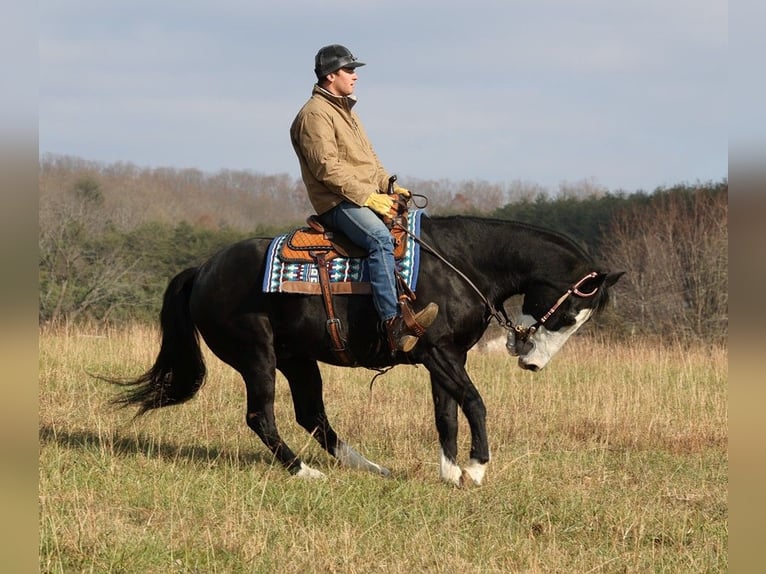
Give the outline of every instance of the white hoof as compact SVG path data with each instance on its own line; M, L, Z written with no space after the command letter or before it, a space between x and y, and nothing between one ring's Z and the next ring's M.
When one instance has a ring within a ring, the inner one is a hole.
M471 459L468 464L464 469L463 480L471 480L476 485L481 485L485 475L487 463L481 463L474 459Z
M343 441L339 441L334 453L336 458L340 464L346 467L363 470L384 476L390 476L390 471L386 468L370 461L363 456L358 452Z
M440 467L439 471L441 480L449 484L456 486L460 486L461 484L462 471L459 466L446 457L443 451L441 451L440 462Z
M440 479L447 483L459 487L475 485L480 485L483 481L485 475L487 463L481 463L474 459L471 459L466 467L462 468L447 458L442 451L440 461Z
M302 462L299 470L294 476L298 478L304 479L315 480L322 480L326 479L326 475L320 471L319 471L308 466Z

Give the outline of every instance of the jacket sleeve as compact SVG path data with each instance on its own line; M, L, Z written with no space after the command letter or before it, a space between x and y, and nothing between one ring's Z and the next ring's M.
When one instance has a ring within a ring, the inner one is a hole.
M294 144L301 153L310 172L319 181L328 189L357 205L363 205L372 193L377 191L372 184L359 182L352 169L340 160L333 123L331 118L325 114L317 112L310 112L298 119L294 136Z

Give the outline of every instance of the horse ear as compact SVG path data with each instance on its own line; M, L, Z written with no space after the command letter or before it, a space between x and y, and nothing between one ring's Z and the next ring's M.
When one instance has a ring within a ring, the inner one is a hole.
M574 289L576 294L583 296L589 296L594 295L599 288L604 287L608 288L615 284L620 277L626 273L623 271L611 272L606 271L602 272L594 272L588 275L582 282L577 284Z
M613 286L625 273L625 271L617 271L615 272L608 272L600 274L603 278L603 284L609 287Z

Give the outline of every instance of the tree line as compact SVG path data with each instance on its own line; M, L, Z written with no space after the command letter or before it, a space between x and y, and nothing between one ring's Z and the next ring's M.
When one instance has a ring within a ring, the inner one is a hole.
M302 224L311 210L301 181L289 176L225 170L211 175L194 169L140 168L128 163L105 164L64 156L44 155L40 161L39 190L39 323L44 324L155 322L167 281L184 267L197 265L223 246L251 236L270 236ZM428 212L433 215L467 214L523 221L551 228L572 236L608 267L628 271L615 288L615 304L601 322L614 336L660 336L681 340L699 339L724 341L728 333L728 239L727 226L728 182L724 181L689 184L632 193L606 190L590 180L563 184L554 192L526 182L445 181L407 180L407 186L428 198Z

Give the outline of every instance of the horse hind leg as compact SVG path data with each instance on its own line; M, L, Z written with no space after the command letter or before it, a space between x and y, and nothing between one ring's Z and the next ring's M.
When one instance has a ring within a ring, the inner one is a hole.
M249 334L246 340L240 337L208 338L208 344L219 357L239 371L245 382L247 397L246 424L253 430L275 457L292 475L304 478L325 478L323 473L308 466L299 458L283 440L278 431L274 411L275 393L276 361L270 328L264 324ZM221 339L227 341L225 345L220 343Z
M246 420L247 424L258 436L279 462L294 476L309 478L324 478L323 473L307 466L282 439L278 431L274 411L275 385L275 374L273 370L269 373L254 371L243 374L247 391L247 409Z
M363 470L385 476L391 475L389 470L367 459L344 441L338 438L337 434L328 421L323 401L322 379L317 363L312 360L303 360L293 357L278 362L277 367L286 377L290 387L294 405L296 420L304 429L312 435L327 452L336 458L339 464L346 467Z
M323 473L306 465L281 438L277 428L274 411L274 375L268 376L244 375L247 391L247 411L246 420L247 424L259 437L276 458L292 475L303 478L326 478Z

